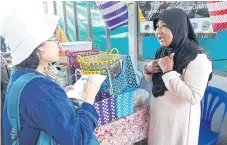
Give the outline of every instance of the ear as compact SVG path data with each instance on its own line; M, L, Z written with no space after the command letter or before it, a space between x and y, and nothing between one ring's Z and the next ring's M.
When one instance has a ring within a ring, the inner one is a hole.
M39 51L43 52L44 50L43 44L42 44L37 47L38 51Z
M38 48L37 46L37 54L39 58L44 52L44 47L43 46L39 46Z

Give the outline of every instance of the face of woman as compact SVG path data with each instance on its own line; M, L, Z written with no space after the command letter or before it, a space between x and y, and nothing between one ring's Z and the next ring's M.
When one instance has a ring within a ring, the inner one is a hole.
M171 44L173 37L173 35L171 31L163 21L159 20L156 25L156 37L157 37L159 42L162 47L167 47Z
M56 62L59 60L59 40L56 35L53 35L50 39L45 42L38 48L39 52L40 59L41 61L49 63Z

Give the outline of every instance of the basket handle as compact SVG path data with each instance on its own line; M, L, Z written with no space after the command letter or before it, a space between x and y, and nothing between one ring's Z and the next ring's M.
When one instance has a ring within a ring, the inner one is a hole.
M66 50L65 52L66 56L68 56L72 57L72 56L69 50Z
M110 54L112 54L114 50L116 51L119 56L119 52L117 48L113 48L109 53Z
M81 75L82 76L83 75L80 69L76 69L75 72L75 80L78 81L77 75Z
M86 41L92 42L92 38L91 37L87 37Z
M109 69L105 67L102 67L102 69L104 69L107 71L107 75L109 79L110 86L109 90L110 88L110 95L113 96L114 96L113 85L112 86L112 81Z
M81 60L81 61L85 62L84 58L80 55L78 53L77 58L77 60Z
M93 50L100 51L101 50L99 45L96 45L93 49ZM98 48L98 49L97 50L97 48Z
M71 52L68 50L65 51L66 56L74 58L77 57L78 53L77 55L77 52Z
M138 80L138 86L140 86L141 82L144 77L142 72L141 71L137 71L136 73L135 71L135 75Z

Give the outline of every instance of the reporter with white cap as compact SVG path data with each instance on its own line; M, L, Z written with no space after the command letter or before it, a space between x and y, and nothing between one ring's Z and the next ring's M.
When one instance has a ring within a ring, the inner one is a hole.
M6 38L12 51L12 62L15 67L11 75L7 90L7 94L11 93L16 90L10 89L18 79L27 74L31 73L41 77L36 78L27 83L23 90L22 94L20 97L19 111L20 121L20 127L16 137L21 145L35 145L39 136L41 130L44 131L54 138L57 143L63 145L81 145L82 142L87 145L94 136L93 132L97 125L98 115L93 105L95 97L99 89L95 82L91 80L88 81L85 92L86 95L84 103L82 103L78 111L76 111L74 106L70 103L64 90L57 84L48 77L44 75L45 69L48 65L50 63L58 61L59 57L59 52L58 39L55 33L57 25L58 19L56 16L47 16L35 14L26 14L16 11L12 11L10 15L3 21L1 30L2 34L1 35ZM5 102L3 117L4 139L5 145L10 145L13 143L12 136L12 128L8 114L9 112L8 107Z

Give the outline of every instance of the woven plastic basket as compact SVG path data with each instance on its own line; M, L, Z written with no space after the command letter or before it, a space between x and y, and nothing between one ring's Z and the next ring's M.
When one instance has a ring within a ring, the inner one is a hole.
M95 100L94 107L95 107L97 111L99 116L98 125L102 125L106 124L110 122L116 118L115 111L115 100L113 94L113 89L111 84L110 87L108 91L105 91L100 89L97 95ZM110 73L108 69L104 68L101 69L105 69L107 71L107 75L110 76ZM110 82L111 82L111 78L109 77L108 77Z
M107 71L101 68L105 67L103 68L108 68L109 71L110 69L110 73L111 77L114 77L120 73L121 71L120 57L118 49L114 48L108 53L106 54L98 54L94 55L86 56L83 57L78 55L77 60L79 62L82 73L87 75L92 74L107 74L106 72ZM113 54L113 51L116 51L116 54ZM105 72L101 72L102 71L103 71Z

